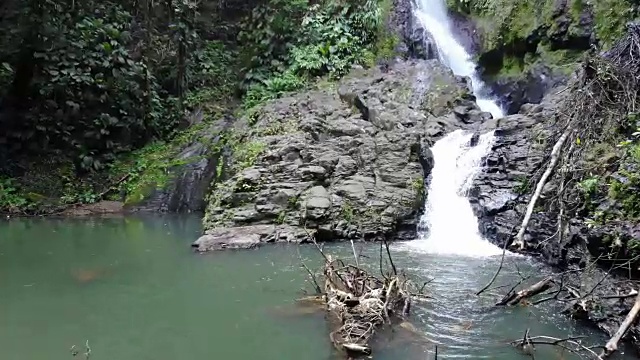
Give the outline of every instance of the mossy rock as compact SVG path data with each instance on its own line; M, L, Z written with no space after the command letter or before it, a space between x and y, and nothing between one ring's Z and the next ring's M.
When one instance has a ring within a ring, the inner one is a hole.
M636 19L638 14L638 6L627 0L607 0L592 2L584 0L569 0L562 2L551 0L447 0L451 10L464 14L473 21L481 34L481 50L478 56L478 62L490 83L505 84L511 82L521 82L518 86L523 87L522 80L528 77L539 78L540 68L546 68L545 77L560 81L568 77L582 60L582 54L594 45L606 49L624 33L626 22Z

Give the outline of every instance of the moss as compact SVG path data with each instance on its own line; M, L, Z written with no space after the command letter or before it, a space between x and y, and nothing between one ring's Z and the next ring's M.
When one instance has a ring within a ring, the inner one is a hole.
M364 52L366 53L363 57L365 63L364 65L372 66L375 62L375 60L389 60L396 56L396 49L400 41L399 36L389 29L390 21L393 8L393 0L379 0L378 5L380 12L380 19L376 35L376 41L373 47L373 53Z
M294 210L298 208L299 204L299 196L292 196L288 198L288 206L289 208Z
M539 57L541 61L552 69L560 73L567 75L571 74L575 68L577 63L581 60L582 53L580 51L565 49L552 50L546 45L542 45L538 47Z
M558 33L565 34L569 43L575 38L585 38L584 16L587 11L593 13L595 26L594 30L603 48L607 48L624 32L626 22L638 17L636 6L625 0L606 0L600 1L572 0L567 2L568 30L557 28L562 23L558 17L557 0L524 0L520 1L502 0L447 0L449 7L472 18L480 30L484 54L480 57L481 63L489 76L517 76L528 70L534 65L542 63L558 74L569 75L581 59L582 50L562 49L552 48L552 40ZM554 46L565 46L556 41Z
M516 179L517 183L514 187L513 191L517 194L522 195L527 194L531 189L530 183L528 178L525 176L517 176Z
M603 48L608 48L624 33L626 23L637 16L636 10L627 0L599 0L594 2L593 8L596 34Z
M342 204L341 209L341 216L344 221L345 221L349 224L353 224L353 223L355 219L355 214L354 209L350 203L346 201Z
M400 41L398 35L391 33L385 33L384 36L379 37L379 38L375 45L375 56L377 60L390 60L397 55L396 49Z
M617 175L619 175L611 181L609 185L608 194L609 198L616 201L620 206L621 212L620 217L624 219L638 219L640 216L640 194L637 189L640 189L640 174L624 170L620 170ZM626 179L623 181L617 179Z

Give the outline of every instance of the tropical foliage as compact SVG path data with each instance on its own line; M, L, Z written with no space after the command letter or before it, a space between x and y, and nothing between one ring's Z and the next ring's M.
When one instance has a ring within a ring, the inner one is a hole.
M176 136L192 125L191 111L202 110L205 122L217 117L235 103L242 103L246 109L305 86L320 76L341 77L355 64L373 65L379 43L388 42L383 30L384 13L389 11L388 2L344 0L258 0L248 1L134 0L80 1L68 0L8 0L0 4L0 175L3 185L0 189L0 209L26 208L45 195L67 199L62 203L96 201L105 184L95 184L95 178L120 178L126 170L121 166L133 153L162 162L156 149L177 146ZM118 174L112 174L117 159ZM43 179L47 174L56 180Z

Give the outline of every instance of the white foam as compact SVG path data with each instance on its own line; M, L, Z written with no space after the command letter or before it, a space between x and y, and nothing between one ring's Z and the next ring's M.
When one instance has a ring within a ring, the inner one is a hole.
M493 131L480 136L478 142L475 146L470 146L472 135L461 130L457 130L436 142L432 148L434 159L434 166L432 170L425 210L421 220L421 227L425 230L419 234L419 239L405 244L409 249L431 253L464 255L471 256L488 256L502 254L502 249L490 243L481 236L478 229L478 222L466 197L475 176L482 169L482 160L490 151L494 140Z

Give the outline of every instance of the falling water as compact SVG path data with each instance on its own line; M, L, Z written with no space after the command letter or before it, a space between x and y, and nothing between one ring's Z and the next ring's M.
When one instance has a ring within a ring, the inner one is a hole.
M502 250L494 245L483 239L478 229L478 223L466 195L472 184L474 176L482 169L482 160L489 152L494 140L493 131L479 137L477 144L471 146L472 134L458 129L435 143L432 149L435 165L432 169L424 215L421 220L420 240L407 243L411 248L431 253L464 255L473 256L485 256L501 254Z
M490 151L494 140L493 131L479 137L477 144L472 146L472 134L459 130L452 133L435 143L432 149L435 165L432 169L424 215L421 220L420 239L407 244L411 249L441 254L452 254L472 256L485 256L501 254L501 249L483 239L478 229L478 221L466 196L474 177L482 167L481 161ZM427 32L429 32L438 51L439 60L453 71L456 75L469 77L478 106L484 111L490 112L494 118L504 117L504 112L494 99L488 96L486 87L477 73L471 56L455 38L451 30L451 24L447 15L445 0L415 0L414 15Z
M476 67L471 56L455 38L451 30L451 24L447 15L447 10L445 0L417 0L414 9L414 15L420 23L431 35L438 50L438 54L440 61L450 68L456 75L470 78L473 92L476 97L476 101L481 110L491 113L494 118L500 118L504 116L502 108L498 105L496 101L487 95L486 86L476 71Z

